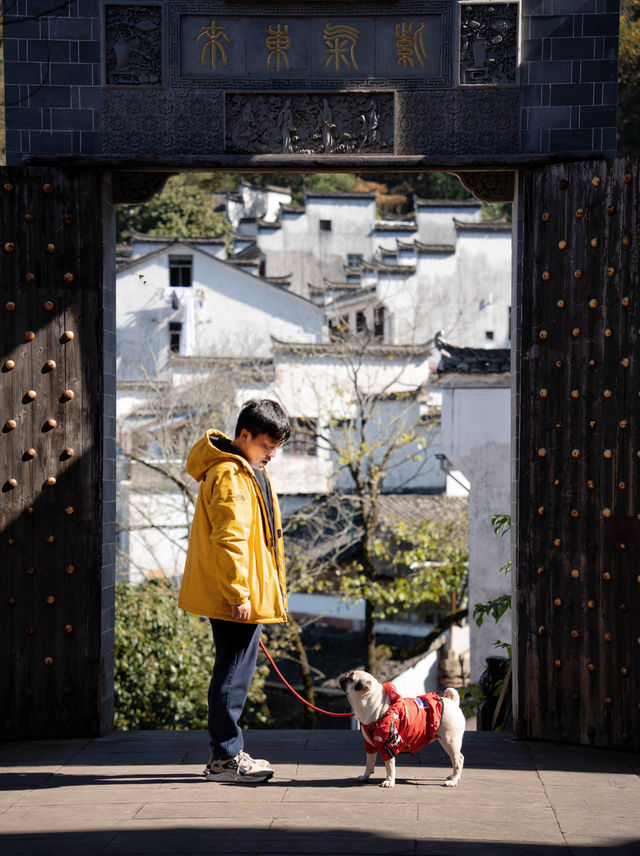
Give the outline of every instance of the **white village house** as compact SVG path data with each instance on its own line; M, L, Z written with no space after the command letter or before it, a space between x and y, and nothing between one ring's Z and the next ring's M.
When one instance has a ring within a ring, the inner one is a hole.
M236 241L233 261L284 285L290 291L313 298L324 306L330 328L339 325L359 332L365 325L386 343L425 343L441 330L447 339L473 347L506 347L510 342L511 226L505 221L481 221L481 203L474 200L414 200L415 217L411 219L377 219L375 192L306 192L304 206L281 205L279 221L257 217L242 221L243 233ZM265 197L269 201L272 191L266 190Z
M330 450L310 440L304 425L327 426L330 418L348 421L349 362L338 351L339 330L368 334L376 343L367 350L367 364L359 368L361 382L371 390L382 389L389 395L382 423L393 424L393 419L420 419L439 413L444 389L433 382L439 355L433 342L438 331L445 330L445 338L470 347L506 347L509 341L510 268L510 231L506 223L481 223L479 202L416 201L416 220L376 220L374 194L307 194L305 208L291 208L282 189L275 189L280 217L274 220L275 206L254 191L246 207L231 212L238 226L232 254L227 255L224 240L134 236L130 252L117 271L118 383L118 418L123 451L132 432L143 430L150 438L158 425L158 401L204 382L206 389L219 385L231 361L249 367L236 386L234 407L252 395L270 395L281 400L299 431L269 467L285 509L298 507L308 497L348 483L336 470ZM185 500L152 470L133 461L123 465L119 509L121 556L127 577L133 581L158 572L177 579L182 569L190 510ZM450 440L437 435L420 465L408 458L396 461L382 487L386 491L443 492L451 482L441 462ZM161 460L168 450L152 440L144 453L147 461ZM493 512L505 510L483 504L482 485L469 475L477 505ZM464 455L445 454L466 476ZM481 663L490 652L483 643L474 660ZM172 418L177 427L184 416L177 408Z

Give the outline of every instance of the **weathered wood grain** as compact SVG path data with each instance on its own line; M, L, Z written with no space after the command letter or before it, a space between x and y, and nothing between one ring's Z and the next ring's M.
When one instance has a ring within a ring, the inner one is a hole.
M0 325L3 366L9 358L16 366L0 373L0 423L15 419L17 428L0 434L0 532L1 643L5 663L0 672L0 724L2 737L38 737L88 734L97 732L100 642L102 357L102 253L99 217L100 181L99 173L35 169L4 169L0 171L0 212L2 216L0 259ZM11 253L3 248L8 242L16 247ZM12 476L18 483L14 489L7 482ZM35 335L27 342L26 330ZM64 397L69 388L74 397Z
M521 735L637 750L640 746L640 457L640 368L639 243L640 162L636 159L567 164L529 171L524 177L524 234L522 300L522 342L519 459L520 463L517 597L519 726Z

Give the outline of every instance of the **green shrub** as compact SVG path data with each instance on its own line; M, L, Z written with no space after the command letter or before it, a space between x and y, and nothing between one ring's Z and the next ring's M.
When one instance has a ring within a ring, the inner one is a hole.
M120 730L141 729L201 729L207 727L207 694L213 660L213 645L209 621L186 613L178 607L176 592L167 580L151 580L136 586L121 583L116 586L115 659L115 728ZM263 667L256 670L242 722L245 727L263 727L267 719L263 709L265 698L263 687L267 669Z

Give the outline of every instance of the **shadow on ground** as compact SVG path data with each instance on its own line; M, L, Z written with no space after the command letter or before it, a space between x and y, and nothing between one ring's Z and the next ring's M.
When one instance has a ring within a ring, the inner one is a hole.
M385 836L347 829L333 829L325 834L316 830L311 835L305 830L257 830L249 828L199 829L186 826L176 826L155 830L99 830L88 832L0 836L0 852L12 856L48 856L60 854L67 856L88 856L93 853L102 856L201 856L232 854L251 854L255 856L275 856L287 854L330 854L334 856L354 856L358 854L389 854L395 856L508 856L581 856L636 856L640 851L640 839L613 846L560 846L509 841L456 839L454 828L450 840L405 838L391 834Z

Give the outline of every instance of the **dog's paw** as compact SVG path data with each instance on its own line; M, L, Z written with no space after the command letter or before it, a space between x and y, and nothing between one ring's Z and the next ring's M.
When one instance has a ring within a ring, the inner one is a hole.
M459 780L458 779L454 779L451 777L446 780L443 784L444 787L449 787L449 788L458 786L457 785Z
M355 783L360 784L364 784L368 782L369 780L369 776L367 775L361 775L356 777L355 782Z
M385 779L380 783L380 787L385 788L391 788L395 786L395 782L390 780Z

